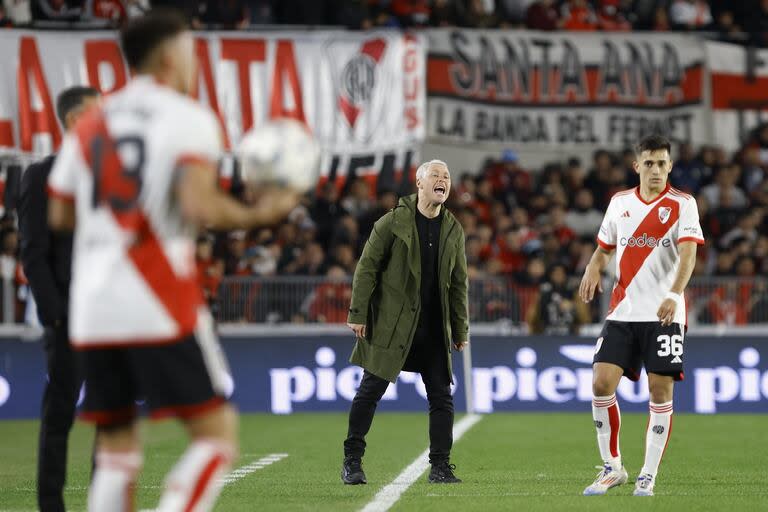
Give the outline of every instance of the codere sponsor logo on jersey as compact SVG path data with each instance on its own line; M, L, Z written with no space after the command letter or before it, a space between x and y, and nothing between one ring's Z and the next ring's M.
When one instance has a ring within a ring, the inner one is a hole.
M621 246L636 247L649 247L654 248L658 246L667 248L672 246L672 241L668 238L659 238L652 236L648 236L648 233L644 233L640 236L621 237L619 241Z

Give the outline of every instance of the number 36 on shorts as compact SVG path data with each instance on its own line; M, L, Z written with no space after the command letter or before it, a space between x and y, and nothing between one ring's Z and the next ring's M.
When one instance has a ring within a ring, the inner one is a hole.
M683 337L677 334L669 336L665 334L657 336L657 340L659 344L658 356L663 357L671 356L678 357L683 354Z

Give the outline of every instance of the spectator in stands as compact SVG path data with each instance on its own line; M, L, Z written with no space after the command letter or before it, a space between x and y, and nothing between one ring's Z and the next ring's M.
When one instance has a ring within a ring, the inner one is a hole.
M515 282L522 286L537 286L541 284L546 274L546 267L542 259L537 257L529 259L525 266L525 270L517 273L515 277Z
M564 171L564 183L569 192L573 192L581 189L584 187L584 183L586 176L586 172L582 164L581 159L573 157L569 159Z
M768 288L765 281L756 281L747 305L749 323L768 323Z
M456 26L460 17L455 0L435 0L431 8L430 25L437 27L445 27Z
M480 177L478 179L475 194L475 200L471 203L471 207L475 210L479 221L485 223L491 223L491 206L494 200L494 191L492 182L486 178Z
M243 276L251 274L245 257L246 247L246 232L242 230L230 232L228 239L228 257L225 263L225 273L228 275L238 275Z
M397 195L392 191L388 190L384 190L379 193L376 204L363 215L359 218L359 234L361 240L367 240L373 228L374 223L384 214L395 207L397 203Z
M32 18L36 21L77 21L81 19L82 13L82 2L59 0L32 0L31 7Z
M753 44L764 47L768 46L768 0L760 0L757 9L750 13L747 24L747 28L751 35Z
M715 182L701 189L700 195L706 198L711 208L728 207L738 209L744 209L747 205L747 198L743 191L736 186L740 173L740 168L735 162L730 165L722 167L717 171L715 178Z
M270 244L256 246L250 249L250 264L253 275L258 276L274 276L277 272L277 265L281 252L280 246L275 243L268 243Z
M339 191L334 183L328 182L322 186L321 191L310 209L311 216L317 225L318 231L318 238L322 241L329 241L337 221L346 213L339 201Z
M332 251L331 263L344 269L349 275L353 275L357 262L356 254L360 252L356 252L350 244L339 244L334 247Z
M517 27L522 26L526 18L527 11L532 4L536 3L535 0L499 0L496 2L497 14L505 25Z
M392 13L397 19L401 27L426 26L429 24L429 19L431 10L428 0L391 0L390 5L390 9Z
M550 210L549 214L545 217L540 218L543 225L549 228L561 246L566 246L576 238L576 233L566 224L566 210L560 206L553 206Z
M735 17L733 12L729 10L723 10L717 14L714 29L718 32L718 36L720 40L728 42L740 42L744 41L744 34L741 26L736 23Z
M536 334L561 335L576 334L581 325L590 321L588 309L588 305L578 299L575 286L569 280L566 266L562 264L555 264L549 268L546 279L539 288L536 298L529 307L526 317L531 333Z
M13 25L13 21L6 11L4 4L0 3L0 28L11 28Z
M677 188L687 193L693 194L697 194L701 187L705 184L709 183L713 178L716 165L716 152L712 147L703 146L698 156L694 158L694 150L690 144L686 143L680 146L679 153L670 175L670 182Z
M611 197L608 191L610 186L612 167L613 169L613 157L607 150L596 150L593 155L593 167L588 174L584 182L584 186L592 192L596 208L603 211L606 209Z
M660 5L655 9L653 17L652 28L653 31L657 31L666 32L672 30L672 25L669 18L669 15L665 7Z
M349 29L360 29L367 30L373 28L373 21L369 4L366 0L347 0L336 5L335 24L343 26Z
M575 31L594 31L598 29L597 17L591 5L585 0L568 0L563 4L562 11L562 28L566 30Z
M120 0L88 0L84 14L84 18L90 18L105 21L113 25L117 26L128 20L128 12L126 8L127 3Z
M577 236L595 236L602 222L603 214L594 207L594 198L592 192L588 189L579 189L574 198L573 206L567 213L565 219L566 224Z
M294 270L294 274L305 276L320 276L326 273L325 258L325 254L322 247L319 243L309 243L302 252L301 264Z
M314 0L310 1L302 0L280 0L272 3L274 11L274 18L279 24L300 25L323 25L328 23L332 18L334 10L334 2L331 0Z
M519 163L519 158L516 152L511 149L507 149L502 152L500 161L494 163L487 167L484 172L485 178L490 181L492 188L492 193L497 197L506 201L509 207L519 204L526 204L529 196L533 188L532 180L529 172L522 168Z
M341 200L341 205L344 210L356 218L361 218L371 210L374 206L371 197L370 187L367 181L363 178L358 177L353 182L350 187L348 194L345 198Z
M539 0L532 3L528 8L526 14L526 26L530 29L534 30L551 31L557 30L562 27L562 22L556 7L554 0Z
M250 19L250 15L245 0L218 0L214 1L205 2L205 10L202 14L201 21L206 24L216 28L229 29L242 29L248 26Z
M762 225L764 214L763 210L753 208L743 212L739 218L737 225L728 231L721 237L720 241L721 247L732 247L735 241L743 239L750 243L750 247L757 241L759 234L758 228Z
M743 170L741 180L741 186L751 197L758 190L760 186L768 177L766 170L768 167L765 162L761 161L761 156L763 152L760 147L748 146L743 150L742 154Z
M707 28L712 24L713 20L709 4L704 0L674 0L670 6L670 19L673 27L680 30L695 30Z
M216 312L216 305L219 287L221 281L224 273L224 262L220 259L214 257L213 250L213 240L211 236L203 235L198 238L196 248L196 258L198 278L200 281L204 296L212 310Z
M333 265L326 272L327 281L319 285L313 293L312 301L309 307L308 317L310 321L326 323L345 323L352 294L352 290L348 275L343 268Z
M621 4L620 0L600 0L599 5L599 9L597 15L597 24L599 29L605 31L631 31L632 27L625 15L621 10Z
M468 0L467 10L462 19L461 25L472 28L492 28L498 26L499 22L495 12L493 2L487 2L483 0Z

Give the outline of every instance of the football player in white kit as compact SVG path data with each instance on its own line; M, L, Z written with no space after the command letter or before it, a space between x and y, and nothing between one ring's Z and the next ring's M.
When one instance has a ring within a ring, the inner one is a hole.
M194 42L183 18L170 11L155 11L131 22L121 32L122 51L135 77L121 90L109 96L101 107L88 112L65 140L49 180L50 206L49 221L54 229L75 229L70 309L70 339L74 347L82 352L85 366L86 394L82 417L95 423L98 430L96 466L88 497L89 511L121 511L133 509L132 489L143 460L137 425L136 400L144 399L152 417L175 416L182 421L191 439L189 447L169 474L157 511L211 510L220 490L220 477L228 470L237 452L237 414L225 398L232 382L196 277L194 256L197 227L246 228L278 222L298 203L298 193L261 194L258 205L244 206L216 189L216 165L223 147L220 128L214 113L186 96L196 76Z
M697 245L704 243L695 198L670 186L667 180L672 167L669 141L659 136L649 136L637 145L634 167L640 178L640 186L618 193L611 199L597 238L598 247L584 273L579 292L585 302L591 301L596 291L601 291L601 273L615 251L617 270L608 316L596 345L593 368L593 416L603 466L595 481L583 491L585 495L603 495L608 489L626 482L629 476L623 465L619 448L620 412L615 393L622 375L636 381L643 364L647 372L650 396L650 415L646 435L644 464L636 481L634 496L652 496L657 472L672 429L673 395L674 380L682 380L686 309L683 293L695 266Z

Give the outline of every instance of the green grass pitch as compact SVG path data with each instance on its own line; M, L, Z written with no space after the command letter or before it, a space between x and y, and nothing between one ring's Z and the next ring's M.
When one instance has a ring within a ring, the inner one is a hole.
M495 510L545 511L562 510L745 511L768 510L768 415L675 415L672 435L653 498L632 498L632 484L619 487L605 497L581 497L581 490L593 480L599 460L590 414L496 414L485 416L455 444L452 461L457 465L457 473L465 482L458 485L428 485L424 474L391 509L396 511ZM412 462L427 445L427 414L379 414L375 419L364 464L369 482L366 486L345 486L340 482L341 444L347 427L345 414L299 414L291 416L245 415L241 423L241 456L235 467L242 467L271 453L285 453L289 456L226 486L216 511L262 510L353 511L361 509L383 487ZM9 421L0 423L0 511L26 511L35 509L35 469L37 421ZM183 449L185 435L174 422L145 424L146 463L137 490L138 509L150 509L157 503L163 476ZM70 468L66 497L69 510L85 510L93 430L80 424L73 432L70 454ZM646 415L624 414L621 443L626 466L633 480L642 464Z

